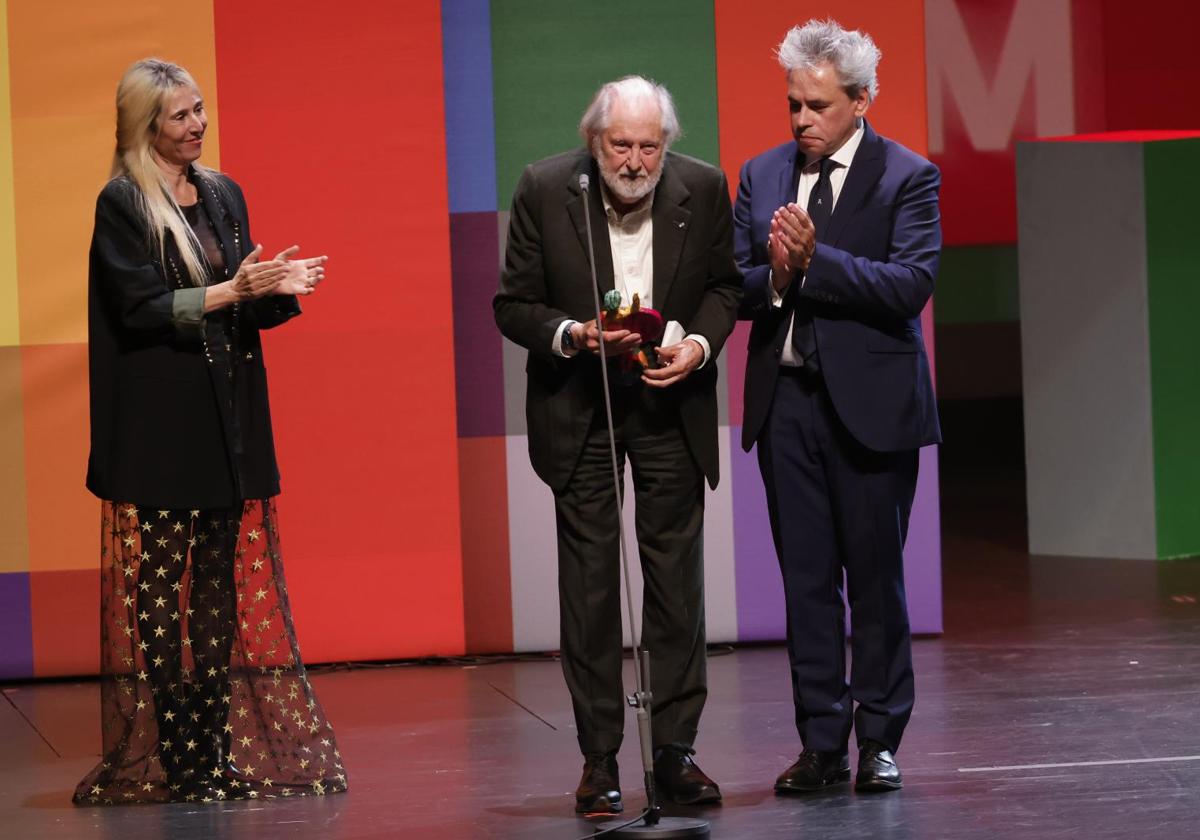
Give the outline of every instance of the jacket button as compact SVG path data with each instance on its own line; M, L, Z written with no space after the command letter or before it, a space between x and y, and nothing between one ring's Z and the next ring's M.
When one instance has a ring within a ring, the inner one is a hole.
M777 357L781 357L782 352L782 348L776 348L774 351L774 355Z

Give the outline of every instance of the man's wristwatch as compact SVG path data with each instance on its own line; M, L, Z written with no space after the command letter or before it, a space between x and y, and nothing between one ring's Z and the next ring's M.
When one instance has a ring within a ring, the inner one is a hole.
M573 327L577 322L573 321L569 321L567 325L563 330L562 334L560 347L564 355L569 355L579 349L575 344L572 332Z

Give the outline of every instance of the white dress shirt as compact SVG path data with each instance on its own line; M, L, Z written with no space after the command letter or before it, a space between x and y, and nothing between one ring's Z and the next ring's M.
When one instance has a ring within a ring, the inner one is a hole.
M630 306L634 294L638 294L640 307L654 308L653 287L653 230L652 209L654 193L650 193L630 211L620 214L612 204L607 186L602 184L601 193L607 221L614 276L614 288L621 292L622 305ZM704 357L701 367L709 360L711 349L706 337L698 334L690 334L680 339L682 328L676 321L666 324L662 343L664 346L688 338L695 340L702 348ZM573 356L574 352L562 350L562 337L564 332L577 322L567 318L559 326L553 339L552 350L558 356Z
M829 156L833 164L829 175L833 198L832 215L855 154L864 134L861 119L855 131L838 150ZM801 171L795 202L802 209L807 207L809 197L819 177L820 157L806 157L805 165ZM780 363L785 366L798 367L803 365L803 359L797 359L792 346L792 327L789 323L788 333L782 348ZM776 291L773 283L769 286L773 307L781 308L786 286L783 293ZM799 288L803 288L805 278L801 276Z

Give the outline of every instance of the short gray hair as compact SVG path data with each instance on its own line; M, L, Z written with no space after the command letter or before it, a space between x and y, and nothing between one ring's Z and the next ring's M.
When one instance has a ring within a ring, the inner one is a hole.
M846 30L832 18L824 21L812 19L802 26L792 28L776 50L778 60L786 71L806 69L825 63L832 64L844 89L851 98L856 97L861 89L866 89L872 102L878 95L877 66L882 54L868 34L855 30Z
M664 86L650 79L636 75L629 75L601 86L584 113L579 124L579 132L585 143L590 147L592 139L609 127L613 104L618 99L628 103L653 101L660 110L664 150L682 135L672 96Z

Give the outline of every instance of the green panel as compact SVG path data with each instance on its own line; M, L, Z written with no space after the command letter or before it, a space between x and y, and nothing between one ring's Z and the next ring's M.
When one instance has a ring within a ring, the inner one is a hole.
M934 311L935 321L940 324L1019 322L1019 294L1017 249L1015 245L946 247L943 251L936 286Z
M497 0L491 6L498 209L507 209L521 171L529 162L581 145L576 126L593 95L603 83L630 74L641 74L664 84L673 95L684 135L673 149L718 164L714 4L685 0L630 1L624 0Z
M1200 331L1196 322L1200 315L1200 238L1197 234L1196 198L1200 195L1200 139L1148 143L1144 154L1152 401L1158 557L1165 558L1200 554L1200 408Z

